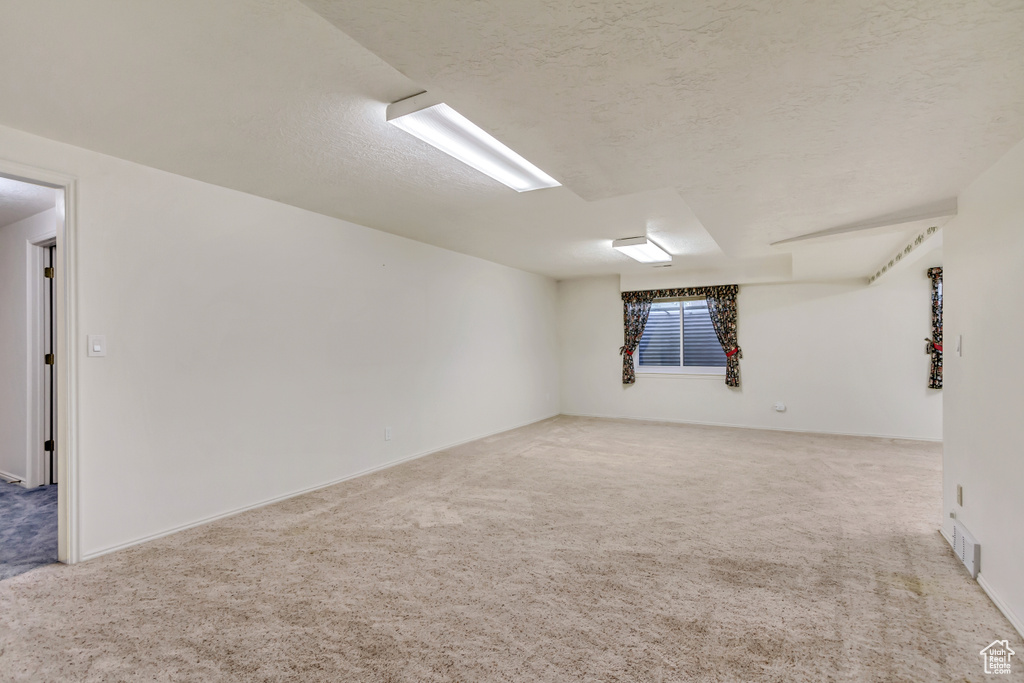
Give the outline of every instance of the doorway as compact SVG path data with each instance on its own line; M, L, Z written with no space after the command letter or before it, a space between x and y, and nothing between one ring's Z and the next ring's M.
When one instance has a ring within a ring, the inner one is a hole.
M71 309L67 305L71 274L65 270L70 222L66 213L73 197L74 181L56 174L0 161L0 344L5 351L0 356L0 564L0 580L55 561L70 562L77 560L72 525L73 476L73 463L68 457L71 444L67 410L71 371L67 339Z

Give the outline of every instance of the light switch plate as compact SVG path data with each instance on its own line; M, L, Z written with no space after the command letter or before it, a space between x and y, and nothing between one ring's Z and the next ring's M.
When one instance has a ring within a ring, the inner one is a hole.
M105 335L87 335L87 355L90 357L105 357L107 354L107 345Z

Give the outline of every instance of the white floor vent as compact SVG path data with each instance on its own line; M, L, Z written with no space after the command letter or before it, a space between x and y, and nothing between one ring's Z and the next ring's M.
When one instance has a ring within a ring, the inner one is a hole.
M953 525L953 549L958 558L962 561L973 578L976 580L980 569L980 546L975 539L967 530L961 522L954 520Z

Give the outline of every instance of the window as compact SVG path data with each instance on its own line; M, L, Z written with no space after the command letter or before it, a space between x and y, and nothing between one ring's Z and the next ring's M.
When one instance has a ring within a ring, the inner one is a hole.
M709 314L706 299L702 298L658 300L653 303L644 332L638 347L638 372L694 373L703 374L725 374L726 356L722 349Z

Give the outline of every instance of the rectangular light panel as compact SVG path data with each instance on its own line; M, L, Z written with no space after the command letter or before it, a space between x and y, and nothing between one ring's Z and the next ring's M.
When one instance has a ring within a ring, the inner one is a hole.
M641 263L656 263L671 262L672 256L645 237L634 237L615 240L612 244L613 248Z
M426 92L389 105L386 121L519 192L561 186L558 182L444 103L435 102Z

